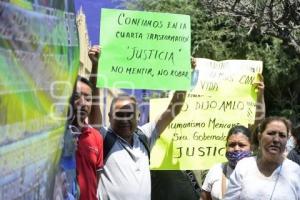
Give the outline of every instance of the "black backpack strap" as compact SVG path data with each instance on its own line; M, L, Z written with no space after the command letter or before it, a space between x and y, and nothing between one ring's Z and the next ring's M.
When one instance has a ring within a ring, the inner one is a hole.
M110 151L115 143L117 139L117 136L109 130L108 132L107 130L107 132L104 139L104 147L103 152L104 150L103 155L104 160L105 162Z
M103 154L104 161L106 160L108 156L110 151L115 143L117 139L117 136L110 130L108 130L105 135L104 141L104 145ZM146 148L149 159L150 161L150 150L147 137L146 136L141 130L137 128L138 129L134 132L136 133L139 139L145 147Z
M194 190L196 194L200 194L201 190L200 186L199 185L195 176L194 172L190 170L186 170L183 172L185 172L190 182L193 187L193 191Z
M150 163L150 148L148 142L148 140L145 134L138 128L137 129L135 132L137 135L140 141L142 142L146 149L148 154L149 161Z

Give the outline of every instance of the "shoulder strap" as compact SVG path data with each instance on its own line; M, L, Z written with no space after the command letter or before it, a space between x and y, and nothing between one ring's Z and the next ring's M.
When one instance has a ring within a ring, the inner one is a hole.
M150 150L147 137L146 136L138 127L137 130L135 132L137 135L140 141L142 142L146 149L148 154L149 159L150 161Z
M117 139L115 133L114 135L111 131L107 131L106 135L104 139L104 149L103 151L104 161L106 160L109 153Z
M104 148L103 152L104 160L106 160L109 153L115 143L117 139L117 136L110 131L107 131L107 132L104 139ZM147 137L144 134L140 129L137 129L135 132L137 135L139 139L143 144L145 147L146 148L149 159L150 159L150 149L148 143Z
M199 194L201 193L201 189L195 176L194 172L191 170L186 170L184 171L188 178L190 182L193 187L194 192L198 195Z
M227 189L226 188L226 183L227 169L227 163L224 163L222 167L222 172L223 170L222 177L222 182L220 183L222 183L221 187L222 185L221 190L222 194L222 198L224 198L224 194L225 194Z

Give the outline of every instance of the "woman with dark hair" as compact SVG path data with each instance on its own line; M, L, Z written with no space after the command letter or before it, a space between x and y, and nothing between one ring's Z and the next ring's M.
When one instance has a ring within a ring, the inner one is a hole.
M292 133L292 137L293 137L295 142L295 146L289 153L287 157L289 159L295 162L299 165L300 165L300 124L295 128L293 129Z
M228 162L224 163L220 163L211 168L206 176L206 177L202 186L201 199L204 200L208 200L212 199L213 200L222 199L224 194L226 191L229 177L233 171L238 161L243 158L251 156L251 133L249 129L243 126L239 125L240 126L235 126L230 129L227 136L226 141L226 157Z
M284 199L295 200L300 200L300 186L299 182L300 178L300 167L295 163L284 157L284 153L287 141L289 130L288 119L281 117L268 117L263 121L259 127L257 136L258 146L258 155L256 156L245 158L238 163L234 171L230 177L228 188L224 200L234 200L238 199L243 200L255 200L259 199L280 200Z
M211 168L206 176L206 177L202 186L202 190L200 200L214 200L223 199L225 192L226 192L229 180L229 177L233 171L238 161L243 158L248 157L252 155L251 148L251 131L244 126L239 125L231 128L228 133L226 140L226 157L228 162L224 163L220 163ZM264 89L263 76L259 73L259 80L253 83L253 87L257 89L257 98L255 118L254 124L248 127L254 127L258 124L264 119L265 115Z

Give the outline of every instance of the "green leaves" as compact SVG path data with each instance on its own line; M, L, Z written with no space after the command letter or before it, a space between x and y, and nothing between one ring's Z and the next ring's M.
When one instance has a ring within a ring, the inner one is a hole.
M191 16L192 38L192 47L191 52L194 57L202 57L215 60L238 59L245 59L262 60L264 64L264 71L263 73L266 87L265 94L267 110L267 114L278 115L283 115L290 118L295 122L300 122L299 110L300 104L300 86L298 87L300 83L300 56L290 41L285 40L275 37L277 32L265 32L261 30L261 25L266 24L260 15L264 14L267 5L271 6L270 1L266 0L253 0L252 3L244 1L239 5L235 5L235 12L228 10L223 10L219 9L222 1L211 1L208 5L207 1L189 0L158 0L154 1L140 0L128 0L123 3L126 8L150 11L169 12L174 13L187 14ZM238 16L236 13L244 7L240 5L248 5L247 10L241 10L239 11L247 14ZM299 40L299 30L295 29L293 33L296 40ZM258 20L256 25L249 19L254 19L249 15L262 20ZM221 5L228 8L229 3ZM281 7L274 7L274 9L281 9ZM282 16L286 16L284 12ZM251 31L248 30L252 27Z

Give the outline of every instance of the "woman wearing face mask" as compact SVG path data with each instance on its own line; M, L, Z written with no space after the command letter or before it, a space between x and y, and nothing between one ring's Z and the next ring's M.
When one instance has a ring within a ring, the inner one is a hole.
M229 162L218 164L211 168L208 173L206 177L202 186L201 198L199 199L206 200L215 200L222 199L224 194L226 191L229 177L233 171L238 161L243 158L251 156L250 143L251 145L251 132L246 127L242 126L235 126L229 130L226 141L226 157Z
M251 156L251 134L250 130L243 126L235 126L229 130L226 141L226 157L229 162L218 164L211 168L206 176L206 177L202 186L202 190L200 200L215 200L222 199L227 189L229 177L234 169L238 161L245 157ZM260 73L257 81L253 83L253 87L257 90L257 99L255 119L254 125L251 127L254 127L258 124L264 119L265 115L264 87L263 77Z
M276 200L282 200L286 199L291 200L300 200L300 186L299 182L300 178L300 167L295 163L284 157L284 153L287 141L289 131L289 127L287 119L282 117L269 117L264 120L259 127L258 133L256 138L254 138L258 143L258 155L256 156L245 158L238 163L234 171L230 177L228 188L224 200L234 200L238 199L243 200L255 200L259 199Z

